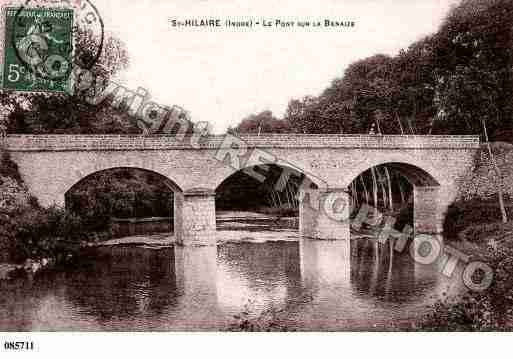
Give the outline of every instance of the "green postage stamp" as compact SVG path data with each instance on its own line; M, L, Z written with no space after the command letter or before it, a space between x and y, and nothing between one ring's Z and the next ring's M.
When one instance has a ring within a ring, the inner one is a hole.
M2 89L29 92L44 92L71 93L71 81L73 42L73 10L62 8L5 8L3 13L5 26L2 80Z

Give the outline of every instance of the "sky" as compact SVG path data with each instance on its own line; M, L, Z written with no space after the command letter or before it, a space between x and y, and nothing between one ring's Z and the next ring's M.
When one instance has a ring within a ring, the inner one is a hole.
M119 82L134 90L140 87L147 89L157 103L169 106L178 105L190 112L193 121L208 121L213 125L215 133L222 133L230 126L234 126L246 116L270 109L276 116L282 117L290 99L319 94L335 79L342 76L346 67L352 62L379 53L394 55L417 39L436 31L455 0L319 0L315 1L287 0L214 0L92 0L103 18L106 30L112 33L126 44L130 58L130 68L120 75ZM355 22L355 28L301 28L234 29L176 28L171 26L170 19L198 19L212 17L223 20L264 19L271 21L278 19L293 21L330 19Z

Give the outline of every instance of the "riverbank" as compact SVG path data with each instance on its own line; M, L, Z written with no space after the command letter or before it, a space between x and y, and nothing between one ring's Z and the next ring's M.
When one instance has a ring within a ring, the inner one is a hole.
M467 174L460 184L455 202L449 208L446 218L444 228L447 237L473 241L486 237L486 233L494 230L501 231L502 225L497 225L502 219L499 202L499 193L502 188L505 209L509 220L513 220L513 144L498 142L489 144L494 158L490 158L487 146L483 144L475 156L473 168ZM478 231L481 226L484 232ZM461 233L466 229L468 233ZM497 170L500 172L499 178Z
M493 156L493 161L490 157L487 147L484 143L476 154L473 167L460 184L455 202L449 207L445 221L444 230L446 237L451 240L451 246L461 250L470 255L472 259L493 260L494 256L493 252L507 252L513 248L513 144L501 142L490 143ZM505 208L509 220L506 224L501 221L502 217L499 202L499 192L502 188ZM502 176L498 177L494 162Z
M4 263L0 264L0 280L8 280L13 279L16 277L31 275L34 275L41 271L50 267L55 264L55 260L46 258L39 260L32 260L28 259L22 264L16 264Z
M451 206L447 214L444 229L451 241L451 246L468 255L470 261L480 261L490 266L493 271L493 283L485 292L470 291L456 298L444 298L430 308L430 313L420 321L420 329L432 331L498 331L513 330L513 181L513 145L506 143L492 143L491 146L494 159L492 161L485 144L476 155L474 166L462 182L455 202ZM502 188L505 208L509 222L503 224L499 201L499 192ZM499 177L493 162L497 165L501 176Z
M25 279L33 277L38 274L46 270L52 269L58 265L71 261L74 256L70 255L65 258L60 260L54 258L32 259L27 259L24 263L20 264L8 263L0 263L0 281L8 281L18 279Z

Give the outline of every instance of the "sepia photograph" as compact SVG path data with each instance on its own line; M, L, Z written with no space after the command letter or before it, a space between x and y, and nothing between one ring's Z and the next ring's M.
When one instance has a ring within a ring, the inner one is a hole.
M513 328L513 0L326 0L316 1L266 0L0 0L0 329L1 353L35 352L45 341L37 333L131 333L160 333L172 343L173 334L229 336L235 333L266 332L272 340L284 334L308 343L301 333L336 334L447 332L510 332Z

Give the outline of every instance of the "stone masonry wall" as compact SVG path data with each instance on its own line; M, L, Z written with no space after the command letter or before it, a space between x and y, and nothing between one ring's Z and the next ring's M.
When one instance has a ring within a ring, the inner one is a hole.
M300 231L301 235L307 238L323 239L330 240L341 239L349 241L350 237L349 206L349 196L341 190L333 191L313 190L315 191L309 191L309 195L304 197L300 204Z
M176 191L183 192L201 188L214 192L225 179L242 168L260 164L263 153L281 166L291 168L305 174L320 187L345 188L360 174L373 166L388 163L397 163L400 170L403 165L405 174L410 168L416 168L415 178L423 176L431 182L452 189L473 165L475 153L479 144L466 137L461 140L439 136L309 136L267 136L263 138L250 138L253 147L242 149L230 149L225 146L196 148L177 145L166 137L114 136L8 136L8 144L11 154L31 192L46 206L54 204L64 205L64 194L77 183L93 173L113 168L125 167L146 169L163 175L176 185ZM373 144L365 148L366 144L351 145L355 139L362 139ZM154 145L165 149L146 149ZM113 149L118 138L119 149ZM124 145L133 147L123 150ZM58 137L62 139L63 143L57 142ZM267 138L271 144L264 143Z
M8 135L7 140L7 148L14 151L36 151L40 150L61 151L79 150L83 151L108 150L161 150L165 149L218 148L227 144L227 136L192 137L178 138L172 135L145 136L137 135ZM371 135L337 135L279 134L271 135L267 134L261 136L247 135L239 137L248 147L259 148L324 148L328 147L343 148L463 148L475 147L479 145L479 138L475 136L429 136Z
M210 194L195 194L193 195L178 193L175 200L175 231L177 243L188 246L216 246L216 240L215 197Z
M428 234L437 234L443 232L443 221L447 209L445 204L440 197L440 191L438 187L414 187L414 229L416 235L421 233Z

